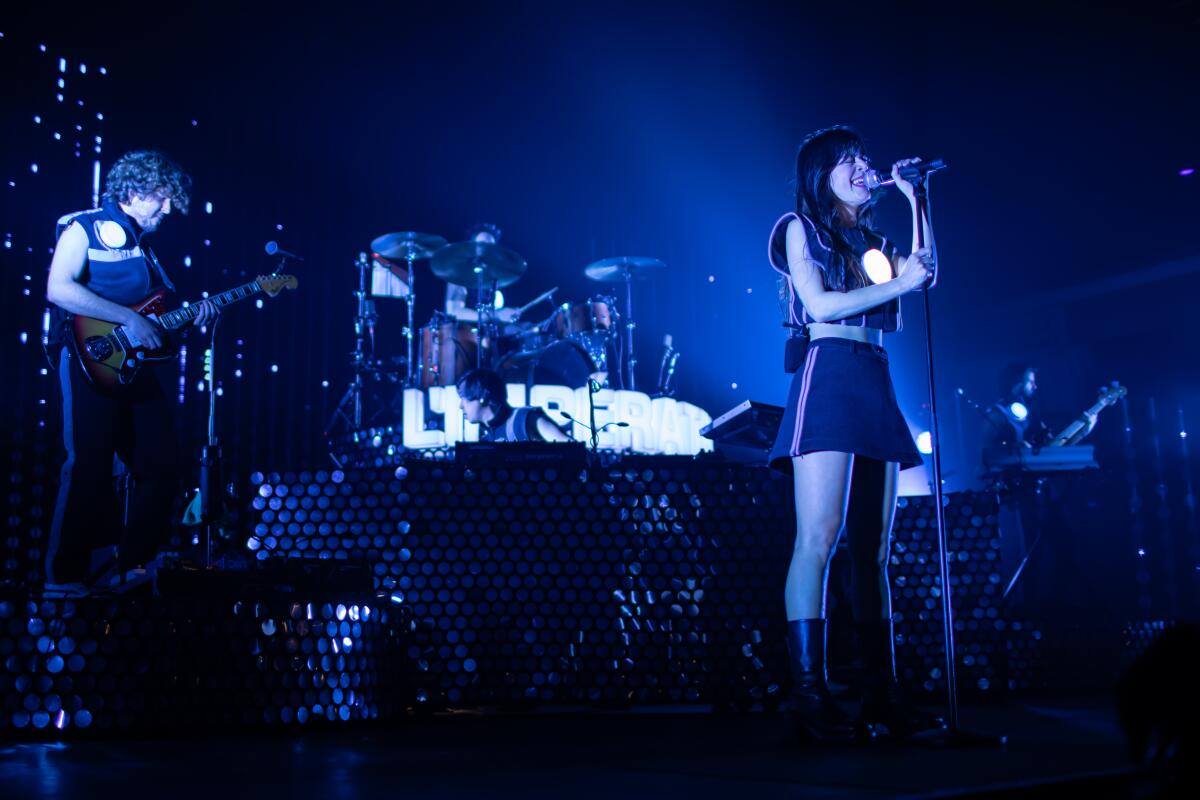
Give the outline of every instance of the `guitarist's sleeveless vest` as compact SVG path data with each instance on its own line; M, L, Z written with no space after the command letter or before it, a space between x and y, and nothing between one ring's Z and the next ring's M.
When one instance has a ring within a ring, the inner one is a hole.
M163 287L174 291L174 286L167 276L151 249L141 244L142 231L115 203L107 202L100 208L68 214L59 219L56 228L56 240L73 224L78 223L88 238L87 261L79 280L88 289L105 299L124 305L136 303ZM65 344L63 326L69 316L63 309L51 304L50 343L58 345Z

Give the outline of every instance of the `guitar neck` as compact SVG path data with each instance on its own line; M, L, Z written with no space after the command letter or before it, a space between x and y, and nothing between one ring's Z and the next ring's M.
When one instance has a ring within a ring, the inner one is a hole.
M1097 415L1104 409L1115 402L1121 395L1109 395L1099 400L1045 446L1050 447L1058 447L1066 445L1078 434L1085 429L1089 422L1089 418Z
M207 298L219 308L223 308L227 306L250 297L262 291L256 280ZM159 319L160 324L167 329L176 329L192 321L199 314L199 301L163 314Z

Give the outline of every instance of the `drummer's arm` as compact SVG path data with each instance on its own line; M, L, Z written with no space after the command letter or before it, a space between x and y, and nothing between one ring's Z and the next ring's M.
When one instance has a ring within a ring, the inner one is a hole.
M543 414L538 416L537 425L537 431L542 440L549 442L567 442L571 440L552 420Z
M446 292L445 313L459 320L466 321L475 321L479 318L476 310L467 307L467 288L448 282Z

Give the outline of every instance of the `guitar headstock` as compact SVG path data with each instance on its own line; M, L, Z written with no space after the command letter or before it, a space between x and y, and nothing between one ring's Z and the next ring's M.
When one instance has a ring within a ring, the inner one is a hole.
M297 289L298 281L294 275L273 274L271 275L261 275L256 278L256 282L263 292L272 297L276 296L284 289Z
M1102 387L1098 395L1097 401L1106 407L1126 396L1127 392L1127 388L1122 386L1115 381L1109 386Z

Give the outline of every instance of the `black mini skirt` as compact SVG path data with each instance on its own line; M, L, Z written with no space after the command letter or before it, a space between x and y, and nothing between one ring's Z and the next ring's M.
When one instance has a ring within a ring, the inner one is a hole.
M923 461L897 403L886 351L880 346L833 337L812 339L802 365L793 375L784 416L769 458L770 466L780 472L791 474L793 457L819 451L839 451L899 464L904 469L920 465Z

